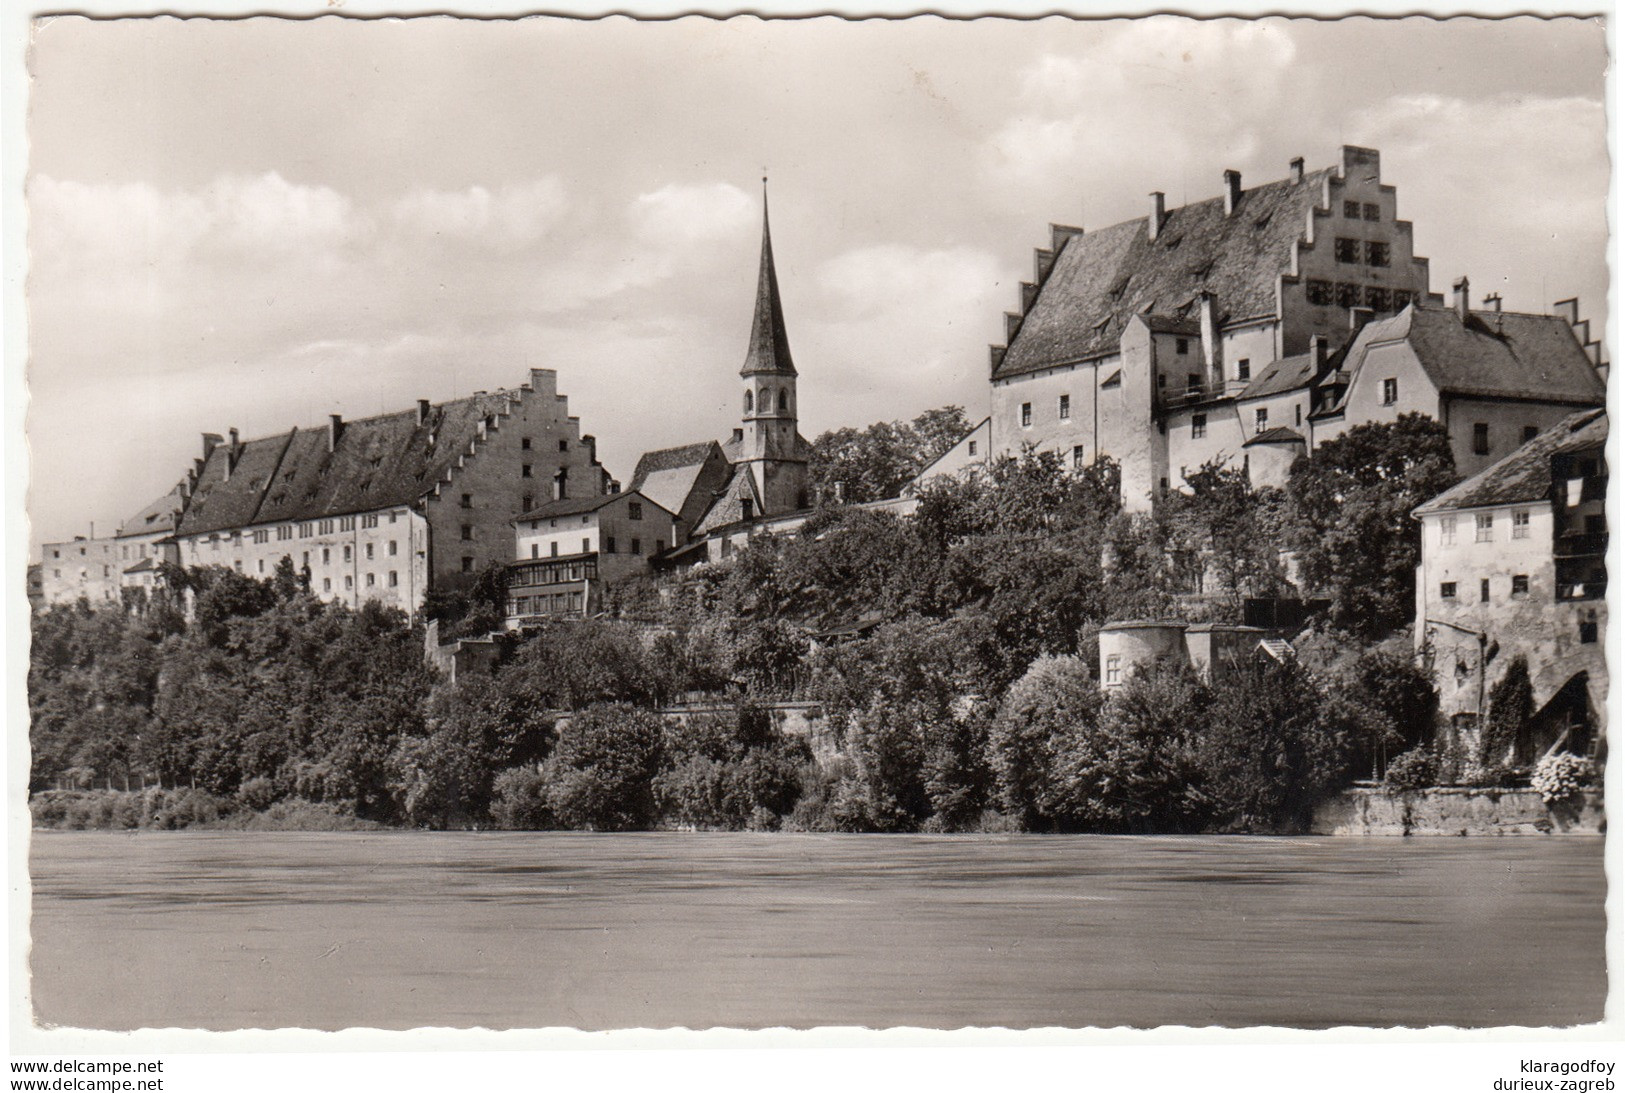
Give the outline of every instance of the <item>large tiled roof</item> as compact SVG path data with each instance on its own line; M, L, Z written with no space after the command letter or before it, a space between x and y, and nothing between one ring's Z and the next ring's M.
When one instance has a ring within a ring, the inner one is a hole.
M1484 311L1469 312L1465 322L1453 308L1412 304L1398 315L1367 325L1349 348L1346 367L1356 372L1367 348L1378 343L1403 340L1409 343L1430 379L1442 394L1520 399L1602 406L1606 391L1601 376L1565 319L1560 316Z
M1608 423L1605 409L1590 409L1570 415L1496 463L1416 508L1413 513L1418 516L1434 512L1538 501L1550 496L1553 483L1552 457L1558 454L1600 446L1606 442Z
M420 425L415 410L344 422L330 452L328 427L294 431L242 442L228 480L225 470L232 446L217 445L205 461L192 498L176 533L185 536L285 520L305 520L368 511L413 502L430 492L477 438L480 423L507 408L513 395L500 391L433 405Z
M1319 203L1332 168L1305 174L1301 182L1282 180L1244 190L1233 214L1226 216L1222 197L1169 210L1156 240L1148 237L1148 217L1066 238L1042 287L993 375L999 379L1116 351L1122 333L1133 316L1145 314L1191 319L1200 292L1213 293L1218 322L1275 312L1276 279L1290 268L1292 249L1304 233L1309 209Z
M639 459L632 480L632 488L636 489L643 480L653 473L700 466L714 450L720 451L720 447L714 440L646 452Z

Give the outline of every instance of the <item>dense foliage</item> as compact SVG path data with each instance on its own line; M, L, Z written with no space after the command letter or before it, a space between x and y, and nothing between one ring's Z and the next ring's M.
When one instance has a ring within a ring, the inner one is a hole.
M424 666L422 622L372 605L356 611L315 600L289 566L263 582L220 568L165 572L171 591L126 611L57 606L36 615L30 687L35 792L162 788L205 795L173 808L132 801L103 810L135 823L224 822L229 814L336 817L423 826L866 830L1247 831L1301 828L1314 801L1356 774L1375 774L1431 736L1439 700L1402 641L1381 640L1409 620L1416 540L1409 509L1454 477L1441 431L1421 418L1351 430L1295 469L1288 491L1254 490L1244 472L1202 466L1150 513L1124 514L1114 464L1071 469L1053 452L998 459L980 474L929 481L912 516L854 506L825 506L792 534L758 537L723 562L612 588L605 618L548 625L525 641L507 640L496 668L446 681ZM1303 577L1332 599L1331 615L1299 640L1296 664L1250 659L1213 687L1182 670L1134 677L1105 697L1094 674L1101 625L1130 617L1239 623L1244 597L1290 592L1284 561L1295 548ZM823 471L856 495L887 492L964 429L955 409L820 442ZM424 605L445 633L490 631L499 619L501 575L491 571L462 593ZM812 746L775 728L771 703L811 703L824 735ZM77 824L101 808L62 799L44 813ZM1397 764L1400 781L1438 773L1420 753ZM1511 692L1494 703L1513 718Z
M862 429L846 427L824 433L813 442L809 472L815 495L833 500L837 483L846 502L851 503L894 497L909 480L952 447L971 427L961 407L950 406L923 412L911 422L879 422Z

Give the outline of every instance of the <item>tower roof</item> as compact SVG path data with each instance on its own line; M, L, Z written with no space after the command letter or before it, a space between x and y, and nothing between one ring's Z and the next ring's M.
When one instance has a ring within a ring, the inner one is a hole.
M796 371L791 356L773 260L768 218L766 181L764 177L762 248L758 284L751 332L746 355L740 374L745 375L767 372L794 375Z

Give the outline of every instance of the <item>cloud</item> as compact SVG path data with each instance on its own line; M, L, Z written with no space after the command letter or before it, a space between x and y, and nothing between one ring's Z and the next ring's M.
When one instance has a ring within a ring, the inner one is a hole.
M637 195L628 213L634 232L640 240L665 246L685 246L733 238L753 223L757 206L744 191L730 184L720 182L695 185L669 184L655 191Z
M548 235L564 218L571 207L564 183L556 175L502 187L492 190L478 184L456 192L418 188L396 200L389 211L390 220L399 230L412 235L435 238L445 242L466 243L502 252L524 249Z

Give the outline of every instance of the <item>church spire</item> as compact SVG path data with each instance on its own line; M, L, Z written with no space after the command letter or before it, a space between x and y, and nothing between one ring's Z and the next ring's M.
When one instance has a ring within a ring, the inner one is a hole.
M763 176L763 229L760 268L752 327L745 361L740 371L741 375L769 372L792 375L796 372L791 356L773 260L768 218L767 179Z

